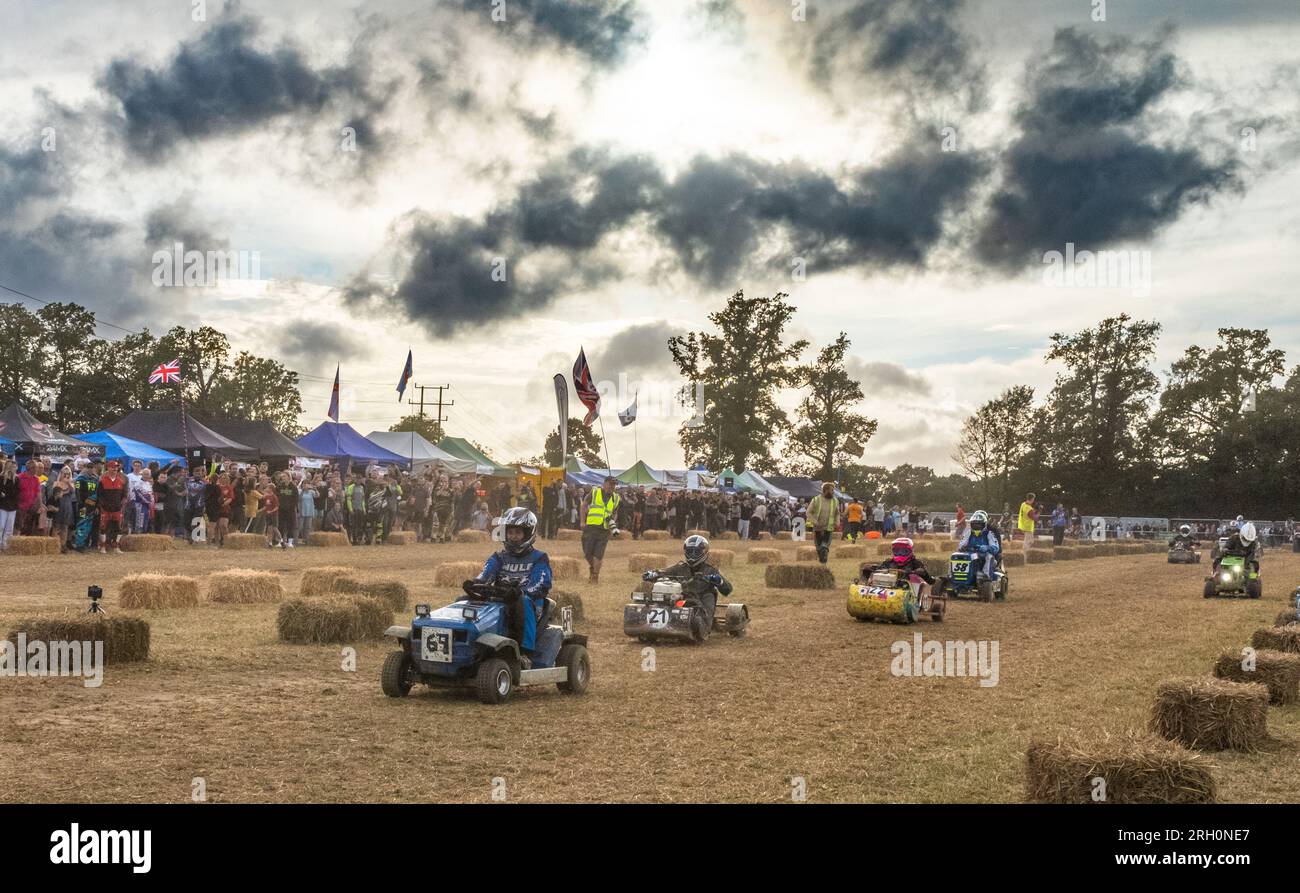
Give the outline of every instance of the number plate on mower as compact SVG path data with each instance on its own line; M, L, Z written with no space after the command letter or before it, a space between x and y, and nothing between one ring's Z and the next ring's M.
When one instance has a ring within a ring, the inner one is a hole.
M969 567L969 562L963 561L953 561L951 564L951 576L961 576L967 574Z
M653 628L660 629L667 627L669 623L670 611L666 608L662 608L652 607L647 610L645 616L647 625Z
M452 630L433 627L423 627L421 633L421 655L424 660L438 662L452 662L452 650L453 634Z

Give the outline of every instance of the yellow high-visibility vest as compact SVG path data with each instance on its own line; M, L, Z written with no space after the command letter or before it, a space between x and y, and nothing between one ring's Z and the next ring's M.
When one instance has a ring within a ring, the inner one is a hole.
M621 500L617 493L612 494L606 502L603 490L596 486L592 491L589 507L585 523L589 526L608 526L610 520L614 518Z

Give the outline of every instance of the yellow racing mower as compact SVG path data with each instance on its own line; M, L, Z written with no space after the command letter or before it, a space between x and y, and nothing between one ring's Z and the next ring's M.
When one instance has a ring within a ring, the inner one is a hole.
M935 622L943 622L948 599L945 594L934 594L931 586L918 576L904 571L881 568L874 571L866 582L856 579L850 584L847 605L848 613L860 622L875 621L911 624L922 615L927 615Z

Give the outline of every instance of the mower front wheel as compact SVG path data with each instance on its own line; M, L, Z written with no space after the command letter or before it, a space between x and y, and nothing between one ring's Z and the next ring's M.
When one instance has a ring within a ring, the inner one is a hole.
M384 694L390 697L397 698L407 696L412 686L411 671L411 659L405 651L397 651L387 654L381 672L381 687Z
M990 602L993 598L992 582L988 580L981 580L978 584L978 599L982 602Z
M487 704L499 704L507 700L513 688L513 678L510 666L507 662L499 658L491 658L481 663L476 674L476 690L480 702Z
M574 643L563 646L558 656L556 665L568 668L568 677L566 681L557 683L557 687L562 693L583 695L588 688L590 677L590 660L588 650L582 645Z
M1259 599L1262 594L1262 583L1258 580L1249 580L1246 584L1246 593L1249 598L1254 599Z
M1207 599L1215 597L1217 594L1217 589L1215 583L1211 580L1207 580L1204 586L1203 597Z

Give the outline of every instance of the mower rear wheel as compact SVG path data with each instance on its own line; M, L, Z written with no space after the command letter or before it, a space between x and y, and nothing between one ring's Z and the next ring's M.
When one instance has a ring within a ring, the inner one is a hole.
M513 679L511 669L507 662L499 658L491 658L480 664L476 674L476 690L480 702L487 704L501 704L508 698L513 688Z
M411 659L405 651L396 651L388 654L385 659L381 673L381 687L385 695L395 698L407 696L412 686L411 671Z
M1249 580L1246 584L1246 593L1249 598L1254 599L1259 599L1262 594L1262 583L1258 580Z
M978 600L982 602L990 602L993 597L992 583L987 580L980 580L977 586L978 592Z
M566 681L557 683L557 688L563 693L580 695L586 692L590 678L590 661L589 654L586 648L579 644L573 643L563 646L557 658L556 666L565 666L568 670L568 677Z
M1009 592L1009 577L1004 575L1001 580L999 588L995 594L995 597L999 600L1005 600Z
M692 615L691 626L692 641L696 644L702 644L709 636L711 629L711 622L698 611Z

